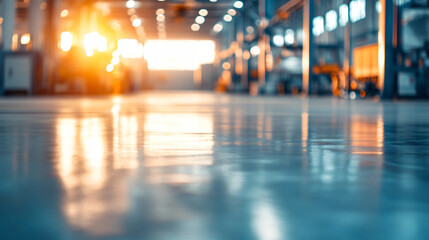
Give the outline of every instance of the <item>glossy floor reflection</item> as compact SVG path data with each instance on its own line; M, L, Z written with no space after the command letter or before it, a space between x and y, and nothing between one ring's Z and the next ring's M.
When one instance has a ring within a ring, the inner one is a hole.
M380 103L368 101L353 102L331 98L254 97L221 95L206 93L159 93L153 92L133 96L81 98L76 97L17 99L0 99L0 239L206 239L402 239L429 239L429 110L427 102Z

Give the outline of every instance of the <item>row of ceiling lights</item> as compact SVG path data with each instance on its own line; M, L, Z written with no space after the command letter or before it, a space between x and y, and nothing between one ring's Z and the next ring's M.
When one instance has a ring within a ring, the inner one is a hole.
M208 10L204 9L200 9L198 14L200 14L195 18L195 22L191 25L191 30L194 31L199 31L201 25L205 22L205 18L208 14Z
M156 16L157 23L158 37L161 38L166 38L166 32L165 15L165 10L161 8L159 9L157 9L156 12L157 18Z
M241 1L235 1L233 5L235 7L230 9L226 12L228 13L224 15L223 20L226 22L231 22L233 18L237 13L237 11L233 8L241 9L244 5L245 4ZM219 22L213 26L213 31L216 33L218 33L223 30L223 24Z
M136 11L135 8L137 8L137 2L133 0L129 0L126 2L126 6L128 9L128 14L131 15L130 21L131 19L132 26L136 28L136 31L139 37L140 38L144 38L145 34L145 32L142 23L142 19L136 15Z

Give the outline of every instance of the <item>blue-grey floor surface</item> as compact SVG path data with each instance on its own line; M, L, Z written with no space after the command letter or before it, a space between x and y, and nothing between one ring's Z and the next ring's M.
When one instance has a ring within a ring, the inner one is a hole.
M392 240L429 239L429 102L396 102L350 101L333 98L266 97L237 96L194 92L150 92L131 96L97 97L5 98L0 100L0 239L67 239L100 239L129 240L133 239L166 240L258 239L262 240L293 239L386 239Z

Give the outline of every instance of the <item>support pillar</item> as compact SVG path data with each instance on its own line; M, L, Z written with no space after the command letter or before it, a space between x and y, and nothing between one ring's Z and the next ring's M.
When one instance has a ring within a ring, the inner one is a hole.
M30 11L29 32L31 36L32 42L32 49L38 52L42 51L44 46L43 45L44 40L43 39L43 31L44 19L43 10L41 7L44 1L45 0L32 0L30 3Z
M379 31L378 35L379 51L379 70L380 70L378 86L381 91L381 99L393 99L397 94L395 67L394 40L394 5L393 0L380 0L381 6L381 11L379 15Z
M2 13L3 17L2 32L2 50L5 51L12 51L12 42L15 26L15 22L16 10L15 8L16 0L3 0L2 3Z
M347 24L344 29L344 58L343 67L346 81L345 84L345 89L347 92L348 96L350 96L351 88L351 71L350 71L352 63L352 23L350 19L350 10L349 8L350 4L350 0L346 0L345 3L347 4L348 8L348 14L347 18L348 20Z
M266 5L266 1L270 1L268 0L259 0L259 16L261 20L261 22L258 31L259 29L259 38L258 45L260 52L258 56L258 83L259 87L265 86L266 70L265 66L266 62L266 47L265 45L266 41L265 28L267 24L267 22L265 14Z
M304 0L303 11L303 39L302 62L303 69L302 73L303 77L302 84L302 90L305 95L310 95L312 91L313 70L314 52L314 46L313 39L314 39L312 31L313 27L314 9L314 0Z

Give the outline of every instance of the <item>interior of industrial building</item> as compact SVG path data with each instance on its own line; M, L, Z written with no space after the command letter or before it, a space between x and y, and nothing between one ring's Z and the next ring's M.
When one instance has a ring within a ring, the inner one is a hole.
M429 63L429 0L0 0L0 239L70 239L149 240L238 239L278 240L289 239L429 239Z

